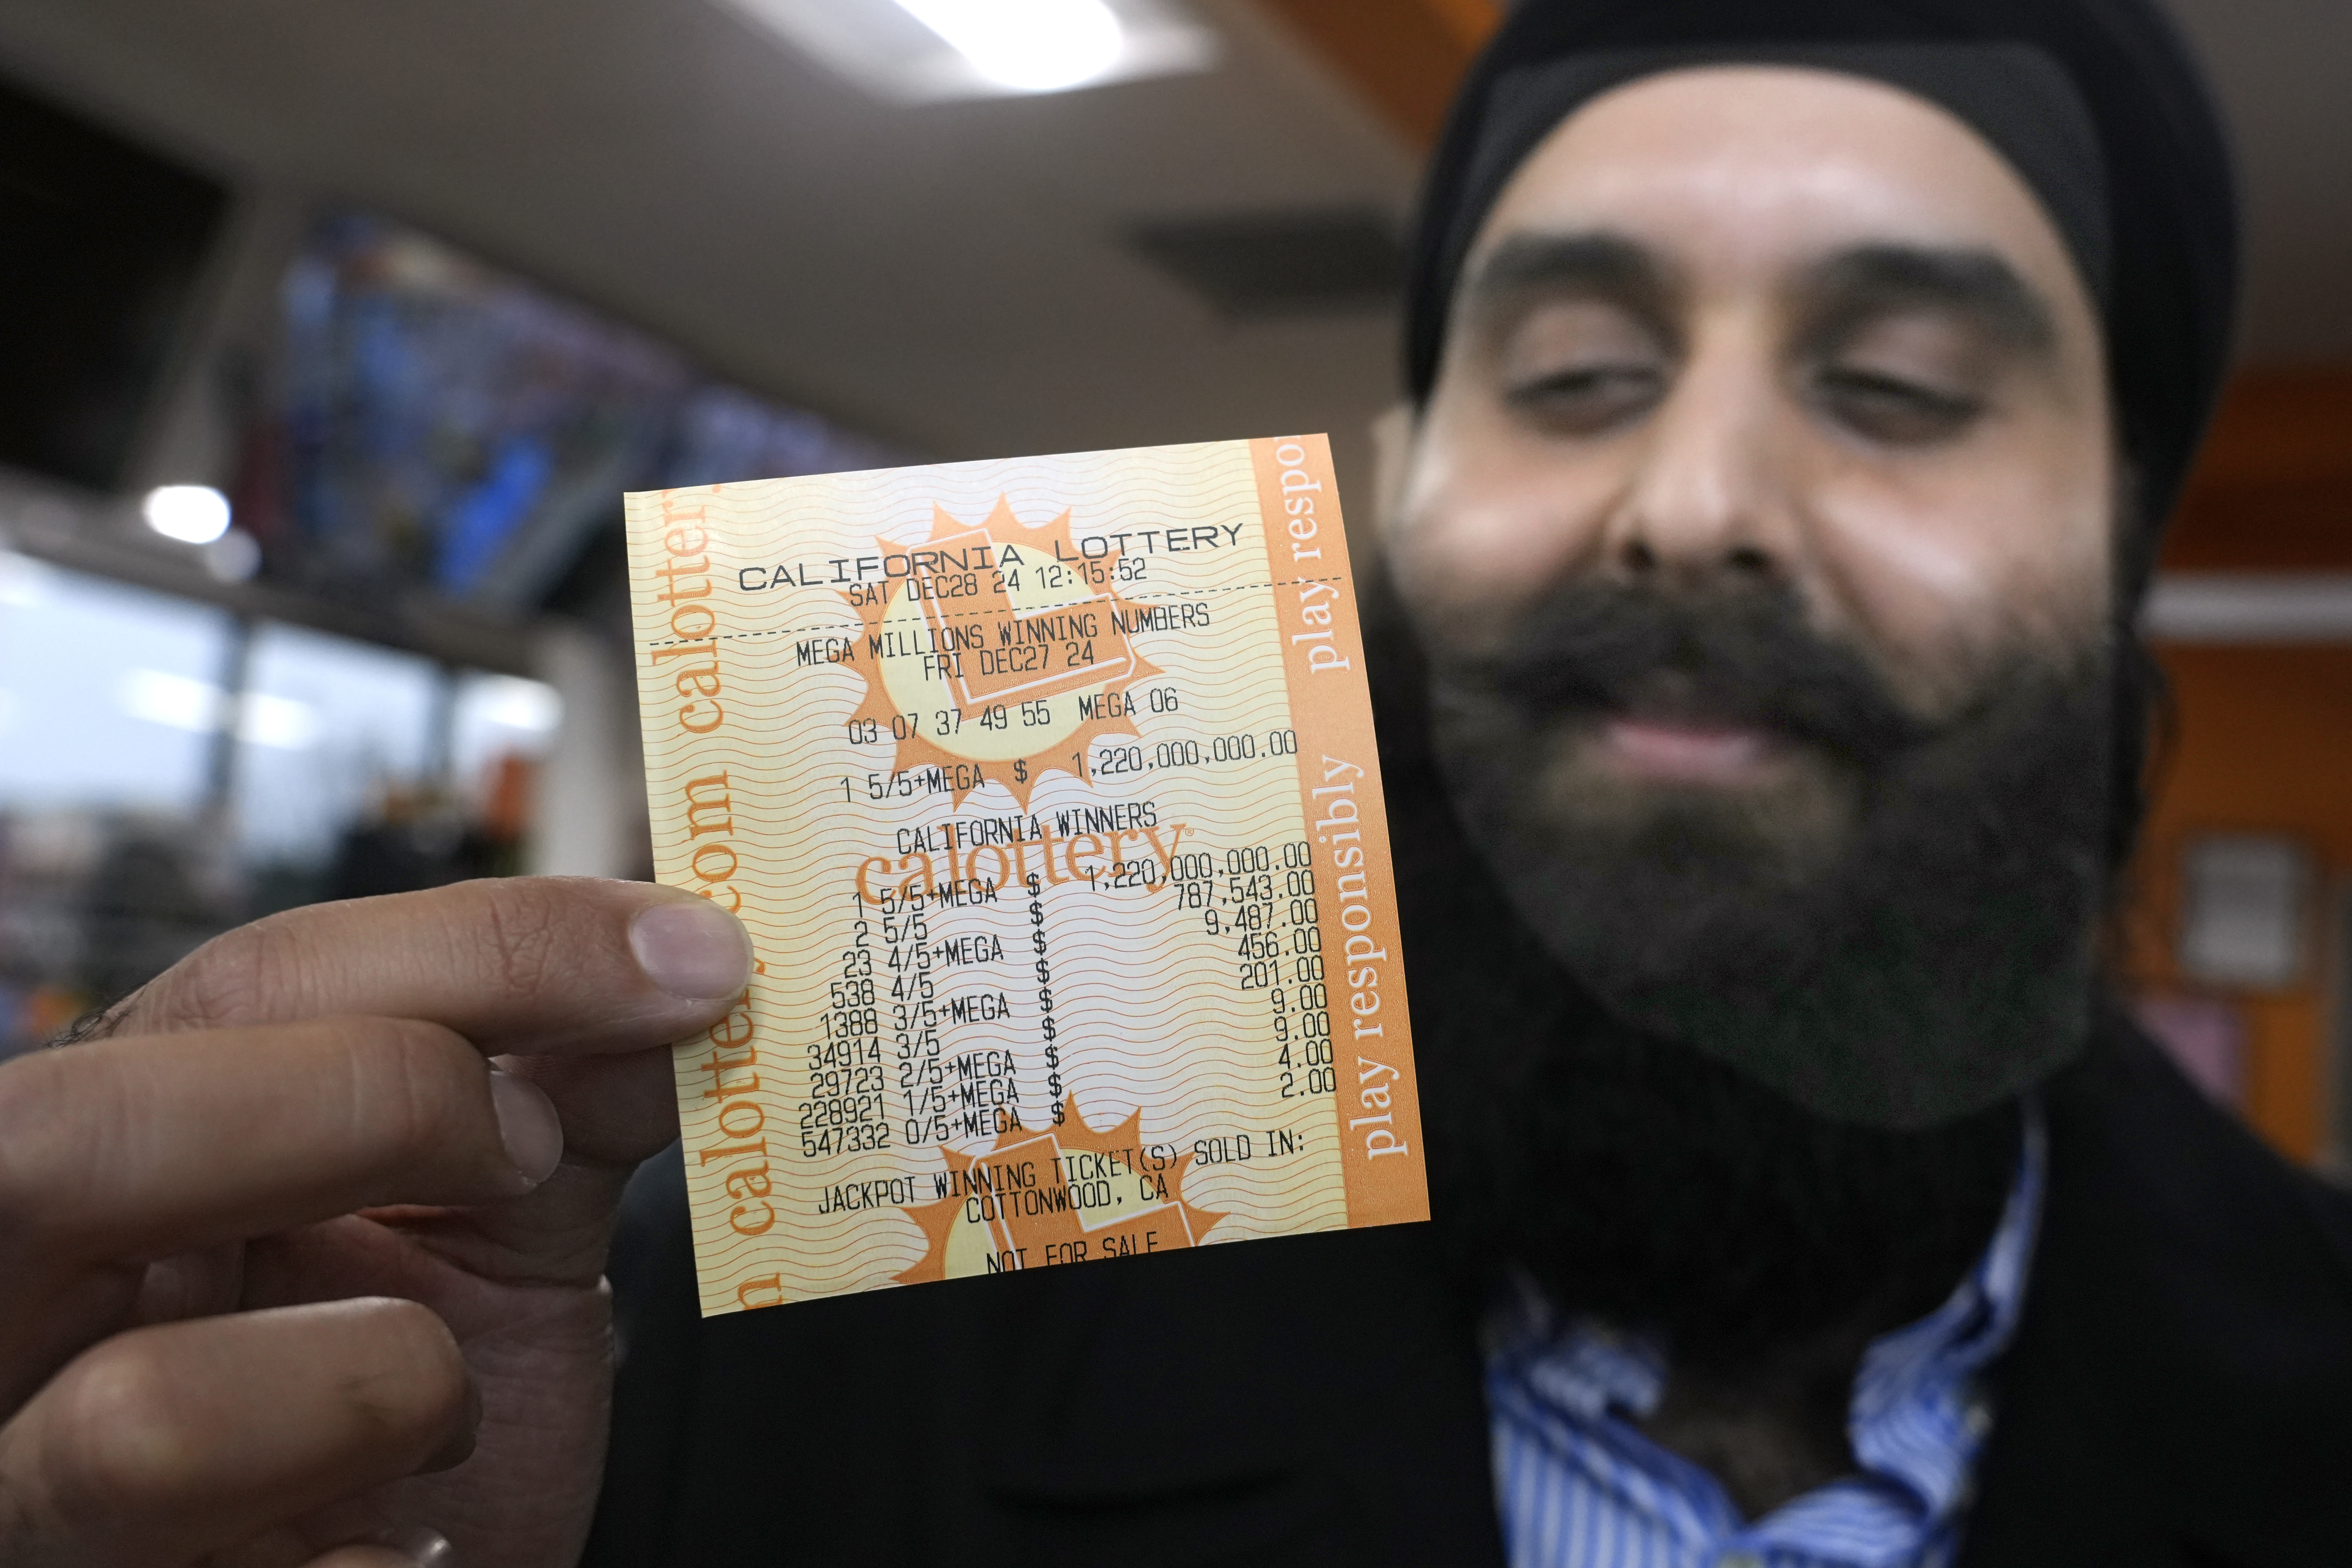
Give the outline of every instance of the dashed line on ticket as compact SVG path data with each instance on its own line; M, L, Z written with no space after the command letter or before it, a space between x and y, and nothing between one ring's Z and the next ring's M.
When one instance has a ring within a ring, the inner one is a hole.
M656 875L740 914L760 960L752 985L719 1024L677 1047L676 1074L703 1312L710 1315L925 1280L1109 1262L1223 1242L1427 1218L1418 1102L1386 820L1339 499L1324 437L1297 437L732 483L627 496L626 531Z

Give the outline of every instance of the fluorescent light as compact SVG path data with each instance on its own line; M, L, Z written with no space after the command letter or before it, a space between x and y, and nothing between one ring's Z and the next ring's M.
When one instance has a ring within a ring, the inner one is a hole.
M262 694L250 694L242 700L237 726L238 739L251 744L282 750L305 750L317 743L321 728L314 707L301 701Z
M484 677L472 695L478 717L486 723L534 733L553 731L560 723L562 703L554 687L518 677Z
M1118 61L1125 37L1118 18L1101 0L896 0L898 5L947 41L986 79L1018 92L1049 92L1068 89L1105 77Z
M133 718L194 732L212 732L223 728L234 710L236 739L247 743L280 750L304 750L317 744L321 729L315 708L306 702L263 694L251 694L236 702L212 683L158 670L135 668L122 676L116 693L121 710Z
M2296 574L2168 573L2158 576L2143 609L2141 626L2146 634L2158 641L2238 645L2352 642L2352 574L2316 573Z
M1182 0L717 0L884 100L912 104L1031 94L1204 70L1215 66L1221 49L1216 34L1192 18Z
M226 699L219 688L204 681L153 669L135 669L126 672L119 683L117 694L120 708L131 717L173 728L194 731L211 731L220 727Z
M198 485L165 485L149 491L142 503L142 514L151 528L168 538L194 545L208 544L221 537L230 528L231 510L227 498L213 487Z

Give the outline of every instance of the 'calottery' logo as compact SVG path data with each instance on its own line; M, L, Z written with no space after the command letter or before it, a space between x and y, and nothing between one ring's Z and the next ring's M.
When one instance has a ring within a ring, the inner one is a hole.
M1055 769L1091 782L1090 749L1100 736L1133 733L1136 683L1162 673L1135 651L1129 637L1147 614L1120 593L1144 567L1102 539L1074 540L1067 510L1042 528L1024 526L1002 499L982 525L971 527L935 506L931 537L911 551L893 540L876 542L907 571L846 594L863 621L867 692L850 721L854 737L877 742L886 732L897 742L892 779L930 778L951 792L956 805L984 782L1001 782L1024 809L1041 774Z

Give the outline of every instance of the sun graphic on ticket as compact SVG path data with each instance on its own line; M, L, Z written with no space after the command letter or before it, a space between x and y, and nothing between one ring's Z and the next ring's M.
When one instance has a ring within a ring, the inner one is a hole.
M897 746L894 777L944 784L959 801L992 776L1024 805L1038 779L1054 769L1085 777L1094 741L1104 735L1139 733L1131 719L1138 683L1162 672L1135 651L1131 636L1165 621L1166 611L1122 597L1120 588L1145 581L1146 559L1129 559L1129 540L1089 536L1090 554L1073 537L1067 510L1038 528L1024 527L1003 498L979 527L966 526L940 509L929 539L911 549L877 538L884 578L845 591L860 614L867 650L867 700L851 719L860 737L878 744L886 729Z
M628 496L628 543L650 810L658 877L740 913L759 953L755 981L725 1018L676 1051L677 1080L703 1311L715 1314L920 1281L1129 1260L1200 1246L1427 1217L1417 1093L1380 773L1339 501L1325 439L1301 437L755 481Z

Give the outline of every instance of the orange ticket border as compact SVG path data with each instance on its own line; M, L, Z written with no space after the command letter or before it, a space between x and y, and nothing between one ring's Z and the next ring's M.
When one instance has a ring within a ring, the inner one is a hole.
M1363 639L1328 439L1320 434L1250 441L1294 727L1298 737L1299 790L1319 877L1328 877L1331 894L1318 904L1335 1059L1344 1086L1332 1095L1350 1228L1427 1220L1429 1209L1408 1001L1384 796L1364 663Z

